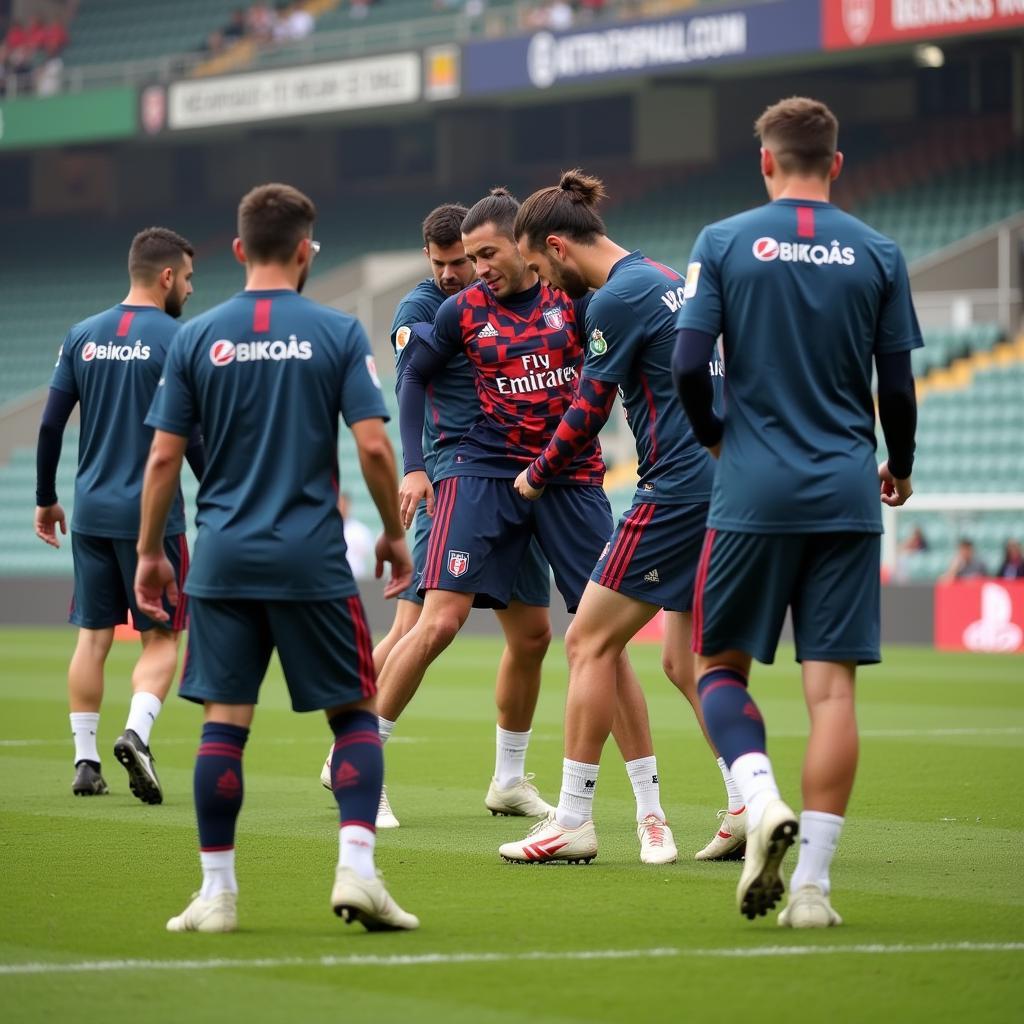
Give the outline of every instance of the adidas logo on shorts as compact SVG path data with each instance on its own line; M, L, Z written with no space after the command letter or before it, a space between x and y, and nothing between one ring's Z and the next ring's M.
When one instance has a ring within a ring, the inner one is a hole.
M657 569L654 569L645 574L644 579L646 582L653 583L660 583L660 577Z
M500 336L498 330L489 322L479 331L478 338L487 338Z

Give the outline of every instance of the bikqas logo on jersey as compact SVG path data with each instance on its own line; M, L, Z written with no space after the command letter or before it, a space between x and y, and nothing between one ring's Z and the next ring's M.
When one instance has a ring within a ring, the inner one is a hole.
M94 341L89 341L82 347L81 354L83 361L88 362L95 360L120 361L148 360L151 352L150 347L142 345L140 340L131 345L104 344L98 345Z
M753 257L762 262L769 262L777 260L784 262L812 264L816 266L835 264L851 267L856 261L855 249L851 246L842 246L838 240L833 240L827 245L806 243L780 242L770 236L764 236L755 240L752 247Z
M558 308L550 308L544 310L543 315L544 320L548 326L554 330L561 330L564 326L564 318L563 311Z
M294 333L286 340L266 340L236 343L228 339L219 339L212 345L208 356L215 367L223 367L235 362L279 361L295 359L308 360L312 358L312 344L307 340L299 341Z

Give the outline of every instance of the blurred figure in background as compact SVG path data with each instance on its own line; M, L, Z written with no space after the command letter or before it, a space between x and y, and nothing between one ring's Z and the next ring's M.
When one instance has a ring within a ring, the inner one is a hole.
M977 554L974 543L971 539L964 537L958 543L956 553L949 567L940 579L941 582L951 582L955 580L969 579L989 576L988 570Z
M1019 541L1011 538L1007 540L1004 549L1004 555L1002 563L997 574L999 578L1010 579L1024 579L1024 555Z

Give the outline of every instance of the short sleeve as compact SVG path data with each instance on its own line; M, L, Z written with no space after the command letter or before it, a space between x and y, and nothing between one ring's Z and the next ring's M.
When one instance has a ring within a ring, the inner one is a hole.
M877 326L874 351L881 354L912 350L924 345L912 299L908 272L902 252L896 247L893 272L883 299Z
M161 377L145 421L147 426L188 438L198 420L198 411L188 359L187 344L180 330L170 344Z
M699 330L717 337L722 332L722 290L720 264L709 229L704 227L697 239L687 269L683 305L677 316L677 328Z
M69 331L60 347L50 383L51 387L79 398L78 386L74 374L74 365L73 336L71 331Z
M644 342L644 327L637 315L618 297L599 292L592 299L587 309L585 321L586 326L584 376L612 383L624 383L633 377L632 368Z
M357 323L350 330L342 372L340 395L340 412L348 426L365 419L378 418L387 421L389 417L383 398L380 381L368 339L362 326Z

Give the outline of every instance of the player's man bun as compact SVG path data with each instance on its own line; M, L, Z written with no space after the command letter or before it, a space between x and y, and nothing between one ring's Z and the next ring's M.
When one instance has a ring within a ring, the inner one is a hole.
M462 234L467 235L488 223L493 224L501 234L512 239L515 220L519 209L519 202L505 186L497 186L490 189L489 194L471 207L462 225Z
M607 196L603 182L598 178L587 174L582 170L578 168L563 172L557 187L569 195L573 202L579 203L589 207L594 207Z
M522 204L515 222L514 235L517 241L525 236L530 249L540 252L544 250L546 237L553 234L564 236L583 245L592 245L598 237L606 234L606 226L595 208L607 196L602 180L577 168L562 173L558 184L536 191Z

